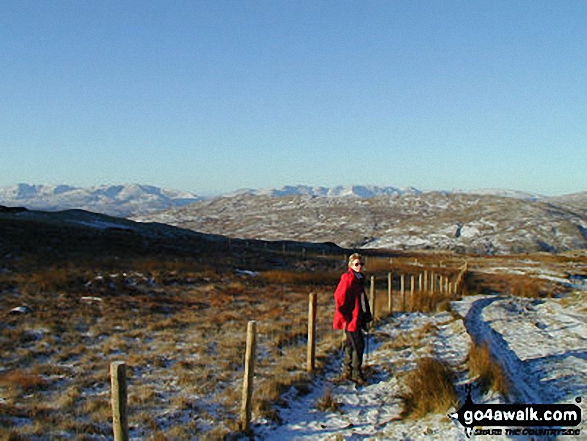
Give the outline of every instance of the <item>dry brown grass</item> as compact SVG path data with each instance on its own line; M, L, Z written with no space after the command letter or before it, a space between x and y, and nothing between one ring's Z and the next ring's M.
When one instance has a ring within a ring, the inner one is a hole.
M550 297L561 292L563 287L558 286L549 281L522 274L497 273L493 274L475 272L470 274L467 280L468 292L493 293L498 293L512 295L522 297L537 298Z
M575 291L568 296L564 297L559 300L561 304L568 308L573 308L576 313L585 315L587 312L587 292L583 291Z
M308 295L312 292L318 293L317 366L321 370L325 358L338 344L338 336L331 331L333 289L347 265L340 255L311 260L278 254L280 271L272 269L275 256L258 256L242 247L231 255L223 257L211 250L212 264L198 257L84 258L46 263L40 257L18 260L10 270L0 272L0 312L5 314L0 322L0 352L4 370L0 378L0 389L5 400L0 405L0 439L62 436L65 432L71 439L82 439L92 435L109 436L111 428L109 406L109 362L126 360L129 385L129 421L141 437L152 439L180 439L186 434L204 439L223 439L238 430L246 327L249 320L258 321L258 345L253 416L279 421L278 406L283 392L295 388L298 394L308 393L310 385L305 369ZM368 256L367 275L375 274L378 279L378 305L384 310L386 302L384 281L389 270L412 270L420 264L427 264L453 271L463 262L461 258L442 255L402 256L390 258ZM446 307L448 298L438 295L414 305L414 310L435 311ZM437 372L425 366L419 368L426 378L451 377L444 371ZM7 315L7 310L27 304L33 312L23 315ZM393 343L419 349L420 335ZM257 277L236 275L233 268L246 268L260 273ZM410 404L425 400L413 394L408 397ZM414 390L426 390L431 384L413 385ZM425 411L414 405L413 415ZM481 265L483 260L477 259L472 265Z
M305 366L308 294L318 289L321 321L330 327L331 285L327 278L295 269L286 281L275 284L267 278L239 276L228 270L213 270L195 261L170 261L151 258L144 260L71 264L36 269L32 272L4 272L0 274L0 286L3 290L2 307L4 312L25 302L33 312L23 315L7 315L0 327L0 352L6 369L0 378L0 388L6 400L0 421L0 437L50 436L66 433L77 439L111 430L109 402L109 362L126 360L129 386L129 423L153 439L180 439L187 434L205 439L221 439L238 430L245 336L248 320L257 320L259 324L259 354L268 355L259 358L256 369L258 375L254 416L280 420L276 407L284 390L294 387L302 394L309 388ZM331 350L327 343L329 335L322 332L317 356ZM58 413L72 415L67 421L57 418ZM171 424L175 419L190 422L186 425ZM43 409L34 403L52 403ZM23 414L24 423L14 418Z
M537 253L531 254L472 257L468 259L470 272L467 278L466 289L472 293L497 293L536 298L541 297L552 297L569 292L569 287L551 280L546 279L540 276L545 272L556 277L565 278L570 274L575 274L585 277L587 273L587 257L584 252L570 252L559 254Z
M0 374L0 387L2 387L12 391L16 391L24 393L29 393L42 390L47 386L47 381L40 376L40 375L25 371L19 370L12 370L14 371L5 372Z
M485 393L491 389L499 393L504 396L507 396L508 390L507 378L504 374L502 369L491 357L487 343L479 344L475 344L470 348L468 363L471 376L476 379L482 392Z
M331 286L338 282L341 272L339 271L321 272L317 273L305 271L270 270L261 273L261 279L268 283L277 285L281 284L316 285L327 285Z
M326 412L326 411L331 412L336 412L340 410L341 406L340 402L336 401L332 393L332 389L328 388L323 396L319 397L316 401L316 408L321 411Z
M405 376L405 385L408 391L402 395L404 406L402 413L402 417L419 418L429 413L444 413L457 403L457 396L452 381L452 374L447 365L433 358L423 358L417 364L416 368Z

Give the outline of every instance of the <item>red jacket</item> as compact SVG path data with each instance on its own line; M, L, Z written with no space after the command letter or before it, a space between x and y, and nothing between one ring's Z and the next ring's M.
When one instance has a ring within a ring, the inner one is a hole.
M363 328L368 322L372 320L370 309L364 289L364 276L361 274L359 279L354 271L350 267L347 272L342 274L337 287L334 293L335 309L333 321L333 329L345 329L345 323L347 331L355 332Z

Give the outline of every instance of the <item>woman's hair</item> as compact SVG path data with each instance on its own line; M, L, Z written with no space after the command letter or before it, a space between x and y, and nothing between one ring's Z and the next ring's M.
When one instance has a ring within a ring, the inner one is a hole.
M354 260L358 260L362 261L363 260L362 255L361 255L358 253L354 253L350 255L348 261L348 263L349 267Z

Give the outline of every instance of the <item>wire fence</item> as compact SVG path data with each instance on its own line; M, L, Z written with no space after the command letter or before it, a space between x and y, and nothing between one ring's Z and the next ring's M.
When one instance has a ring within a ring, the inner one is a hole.
M341 344L341 333L332 329L333 302L331 288L303 295L285 292L280 292L285 304L273 313L271 320L247 321L247 336L241 340L245 343L242 353L242 384L234 384L235 388L242 387L242 402L239 429L246 433L250 431L251 418L255 415L271 416L271 408L287 388L309 384L311 376L317 367L316 360L326 357ZM389 271L385 277L371 277L367 285L375 321L381 320L397 313L431 310L441 302L453 300L462 296L467 269L467 263L458 267L426 268L418 264L402 271ZM113 430L116 440L128 439L126 397L120 395L128 393L126 386L115 386L114 372L116 375L116 382L120 382L121 363L117 362L116 367L112 366L112 392Z

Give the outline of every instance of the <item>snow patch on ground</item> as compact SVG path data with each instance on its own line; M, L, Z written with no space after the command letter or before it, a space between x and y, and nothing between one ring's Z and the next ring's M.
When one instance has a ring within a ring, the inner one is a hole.
M452 304L455 315L447 312L437 314L403 313L381 322L371 334L365 365L372 374L368 385L358 389L352 384L334 381L340 374L341 353L334 355L325 371L314 378L310 393L302 396L293 387L285 398L289 406L280 409L282 424L261 420L253 421L254 440L364 440L368 439L401 440L467 440L464 428L444 415L431 415L421 419L402 419L402 375L414 368L420 357L432 356L445 362L457 373L457 389L460 399L464 401L464 385L471 382L465 363L472 341L486 341L495 360L501 364L511 383L511 396L507 399L520 403L573 403L580 397L583 416L587 411L585 400L587 396L587 325L585 317L584 293L578 291L566 299L533 299L497 296L472 296ZM315 402L329 392L341 408L337 411L319 411ZM484 396L474 393L474 402L503 402L504 398L495 393ZM586 430L583 422L578 428Z
M311 393L301 398L295 396L295 390L286 399L290 407L279 410L284 423L278 426L267 421L257 421L254 428L255 439L306 440L321 440L334 439L338 436L346 440L373 439L457 439L466 439L463 429L444 415L434 415L418 420L404 419L400 417L403 408L401 396L403 391L401 376L412 369L420 358L430 356L442 359L456 369L462 370L468 350L470 340L462 322L448 313L429 315L416 313L396 315L393 319L382 323L370 337L370 349L366 357L366 370L372 372L370 384L358 389L351 383L337 383L335 379L340 375L341 353L334 357L326 374L315 378ZM321 412L316 407L317 400L325 395L329 390L335 401L341 405L339 412ZM416 344L413 349L408 346L414 339ZM426 329L434 329L433 333L427 333Z

